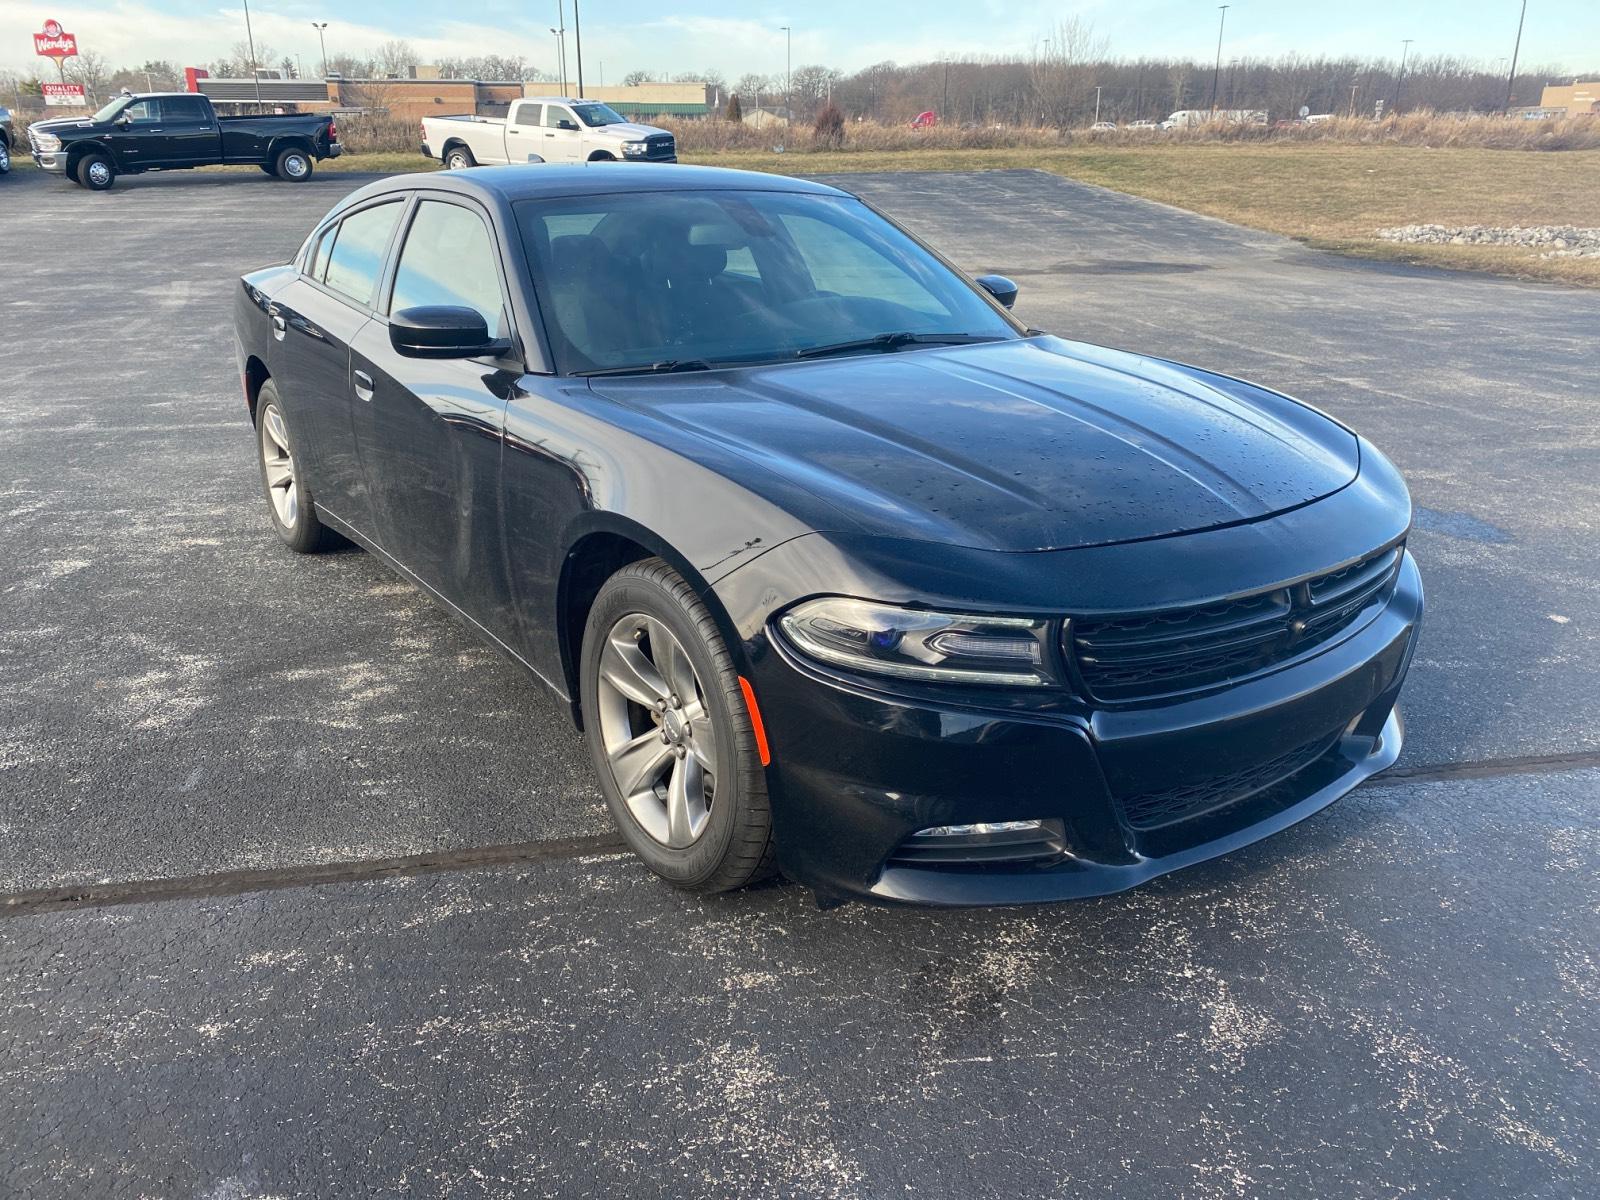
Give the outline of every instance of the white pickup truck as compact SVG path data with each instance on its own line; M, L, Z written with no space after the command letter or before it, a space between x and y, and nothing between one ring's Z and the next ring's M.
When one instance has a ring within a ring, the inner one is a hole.
M512 101L506 120L467 115L426 118L421 121L422 154L442 160L447 169L460 169L481 165L534 162L571 163L610 161L677 162L675 136L667 130L629 122L601 102L561 97L532 97Z

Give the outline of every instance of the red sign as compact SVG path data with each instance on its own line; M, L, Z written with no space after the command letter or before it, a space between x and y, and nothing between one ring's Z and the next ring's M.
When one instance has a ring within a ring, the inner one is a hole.
M34 34L33 38L37 55L54 58L58 60L78 55L75 35L64 31L60 23L52 19L45 22L42 32Z
M41 91L45 104L53 106L58 105L83 107L87 105L84 85L64 83L41 83Z

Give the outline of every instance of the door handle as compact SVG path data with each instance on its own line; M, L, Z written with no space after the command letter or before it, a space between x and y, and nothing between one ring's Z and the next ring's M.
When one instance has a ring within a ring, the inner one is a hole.
M375 385L372 377L364 371L356 370L352 376L355 392L360 399L370 402L373 397Z
M519 129L511 128L506 131L513 134L520 134L522 131Z

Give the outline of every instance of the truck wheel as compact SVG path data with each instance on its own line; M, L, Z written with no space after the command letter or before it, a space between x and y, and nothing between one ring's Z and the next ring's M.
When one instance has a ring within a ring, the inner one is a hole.
M302 149L291 147L280 152L275 159L274 172L280 179L293 182L304 182L310 178L314 169L312 157Z
M115 168L108 157L99 153L88 153L79 161L76 174L80 184L91 190L107 190L113 186L116 176Z
M456 146L447 152L444 159L445 168L451 170L463 170L475 166L476 162L470 150L463 146Z
M11 168L11 162L9 149L3 140L0 140L0 174L5 174L9 172Z

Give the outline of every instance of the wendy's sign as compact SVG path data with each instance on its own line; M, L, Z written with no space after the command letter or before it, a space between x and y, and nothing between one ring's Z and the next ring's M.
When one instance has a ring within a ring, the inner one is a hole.
M75 35L64 31L60 23L52 19L46 21L42 31L33 35L36 54L40 56L52 57L58 61L78 54Z

